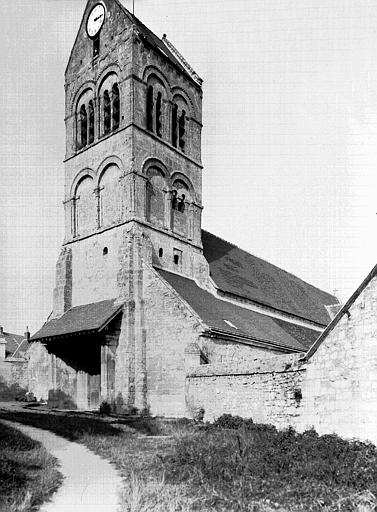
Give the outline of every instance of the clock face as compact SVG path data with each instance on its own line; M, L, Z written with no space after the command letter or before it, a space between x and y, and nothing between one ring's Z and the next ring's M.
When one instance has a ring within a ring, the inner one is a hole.
M105 19L105 8L103 4L98 4L93 7L90 13L87 22L87 32L89 37L92 38L96 36L102 27Z

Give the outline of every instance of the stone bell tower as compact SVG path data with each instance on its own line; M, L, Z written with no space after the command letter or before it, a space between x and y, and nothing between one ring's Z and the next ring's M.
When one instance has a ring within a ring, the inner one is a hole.
M201 159L201 80L165 36L160 40L116 0L89 0L81 24L66 70L66 120L65 197L65 238L58 266L58 275L53 314L59 316L71 306L118 296L119 247L124 232L138 231L150 241L151 264L191 277L202 272L201 229L202 170Z
M87 316L97 304L112 300L123 309L122 319L115 328L95 333L101 345L101 398L110 400L119 395L123 403L143 409L146 404L146 349L147 331L144 318L145 271L161 269L205 282L208 277L208 266L202 252L201 232L202 190L201 141L202 99L201 80L165 36L161 40L123 7L119 0L88 0L65 74L66 112L65 199L65 236L58 262L52 321L61 321L85 309ZM85 408L85 386L77 380L77 401ZM110 365L114 368L109 378Z

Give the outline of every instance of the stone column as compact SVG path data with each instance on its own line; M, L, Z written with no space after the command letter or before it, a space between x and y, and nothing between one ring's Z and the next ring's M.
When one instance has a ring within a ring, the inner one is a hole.
M194 238L194 207L192 203L187 204L187 236L188 240L192 241Z
M171 191L167 189L163 189L164 195L164 226L163 226L165 230L170 230L171 228Z

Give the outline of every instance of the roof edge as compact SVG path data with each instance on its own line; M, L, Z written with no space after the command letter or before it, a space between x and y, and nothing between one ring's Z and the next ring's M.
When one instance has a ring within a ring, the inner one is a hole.
M257 346L261 347L266 348L266 346L279 349L288 353L303 353L303 349L299 350L277 342L250 336L245 333L236 333L229 331L211 327L208 330L203 332L202 336L218 335L224 337L224 336L233 341L249 345L251 341L258 345Z
M308 361L315 353L324 340L328 335L336 326L342 318L344 314L346 314L357 298L366 287L377 274L377 263L369 273L359 286L346 302L341 308L337 314L318 338L310 348L302 359L304 361Z

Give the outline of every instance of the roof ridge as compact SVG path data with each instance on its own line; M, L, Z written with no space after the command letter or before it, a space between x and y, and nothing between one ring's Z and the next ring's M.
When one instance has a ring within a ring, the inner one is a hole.
M281 272L285 273L286 275L291 276L297 280L312 288L317 290L322 293L329 295L338 301L333 304L339 303L339 300L329 292L322 289L317 286L311 284L291 272L284 269L264 258L256 255L240 247L234 243L228 241L221 237L203 229L201 230L218 239L255 258L273 267Z
M177 49L167 38L167 34L163 34L161 41L166 44L171 51L174 56L180 61L182 65L194 80L201 86L203 82L203 80L196 72L192 67Z

